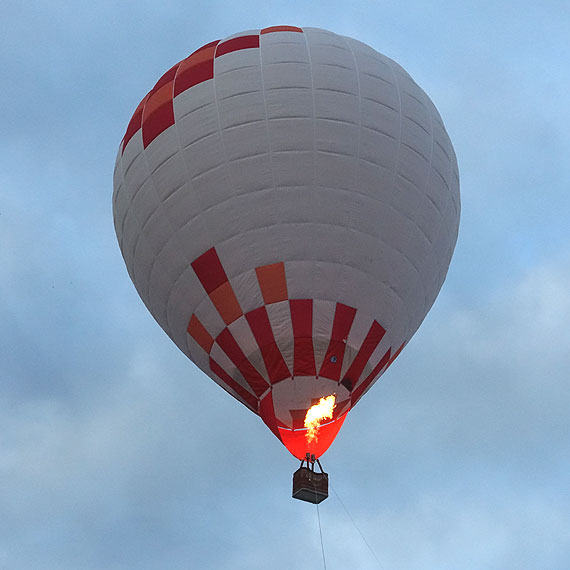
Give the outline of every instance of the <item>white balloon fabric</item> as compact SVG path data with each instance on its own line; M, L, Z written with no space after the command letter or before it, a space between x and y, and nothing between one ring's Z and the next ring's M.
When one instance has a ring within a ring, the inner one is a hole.
M115 168L113 206L116 232L130 277L149 311L180 349L210 377L261 418L295 456L302 458L307 451L323 455L350 409L388 367L421 324L443 284L457 238L460 211L459 180L454 150L437 110L426 94L398 64L359 41L319 29L278 26L241 33L204 46L166 72L136 109L120 145ZM318 440L308 445L302 422L308 409L319 397L336 394L334 419L322 427Z

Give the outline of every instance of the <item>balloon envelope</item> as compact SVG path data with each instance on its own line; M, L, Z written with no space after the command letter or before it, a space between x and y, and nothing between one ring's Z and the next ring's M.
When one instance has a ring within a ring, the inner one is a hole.
M180 349L219 385L261 418L294 455L302 459L307 451L320 456L328 448L349 411L393 361L418 328L444 282L457 237L460 208L458 171L454 151L441 119L431 100L398 64L358 41L320 29L279 26L244 32L202 47L165 73L136 109L119 148L115 169L113 206L116 231L128 272L149 311ZM322 424L315 440L307 440L304 424L306 410L324 396L337 396L333 417Z

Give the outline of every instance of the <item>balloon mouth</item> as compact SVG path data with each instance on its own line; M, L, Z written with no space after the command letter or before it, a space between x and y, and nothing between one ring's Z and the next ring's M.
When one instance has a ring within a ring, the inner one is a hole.
M273 385L259 402L258 413L264 422L274 434L297 459L304 459L307 453L320 458L331 445L338 433L351 406L350 392L344 385L325 377L306 376L290 377Z
M308 453L318 458L322 456L328 449L333 442L343 424L348 412L329 422L322 424L317 428L315 437L308 437L309 429L299 429L295 430L286 427L278 426L279 438L291 454L300 460L304 459Z
M348 410L329 421L324 422L320 425L312 437L309 437L309 429L305 428L301 428L295 429L287 426L277 419L273 405L272 393L270 391L267 396L260 401L259 414L264 422L274 434L284 445L294 457L300 460L305 458L307 453L320 457L326 452L336 437L345 420Z

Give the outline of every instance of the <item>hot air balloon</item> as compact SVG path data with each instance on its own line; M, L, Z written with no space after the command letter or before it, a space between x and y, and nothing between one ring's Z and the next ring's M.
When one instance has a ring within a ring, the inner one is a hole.
M244 32L205 45L169 69L137 106L121 141L115 166L113 206L116 233L128 272L144 304L171 339L201 370L261 419L297 459L319 458L331 444L349 412L400 353L426 316L444 282L457 237L460 211L459 180L454 150L439 114L427 95L398 64L361 42L322 29L278 26ZM329 404L311 425L308 409Z

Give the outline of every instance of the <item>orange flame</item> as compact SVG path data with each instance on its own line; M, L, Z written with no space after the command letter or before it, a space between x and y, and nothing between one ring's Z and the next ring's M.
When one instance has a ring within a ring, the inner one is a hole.
M328 419L332 419L335 406L336 395L334 394L329 396L321 398L318 403L310 407L307 411L304 423L304 427L307 428L306 439L309 444L318 440L318 430L322 421Z

